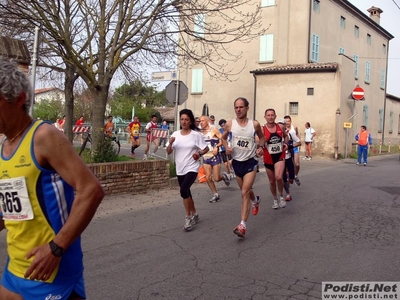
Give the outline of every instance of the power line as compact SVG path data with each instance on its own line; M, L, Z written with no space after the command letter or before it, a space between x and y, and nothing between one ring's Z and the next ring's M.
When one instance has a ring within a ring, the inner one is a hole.
M396 0L392 0L393 2L397 7L398 8L400 9L399 5L394 1Z

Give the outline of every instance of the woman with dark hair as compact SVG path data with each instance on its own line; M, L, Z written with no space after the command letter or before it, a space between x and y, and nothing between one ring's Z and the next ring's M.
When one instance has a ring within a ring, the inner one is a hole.
M198 131L198 129L195 124L195 119L191 110L187 109L184 109L179 112L180 118L180 130L176 131L171 135L167 149L167 153L170 154L175 150L175 160L177 176L180 188L180 192L186 212L184 230L190 231L195 224L199 221L199 216L196 211L190 188L195 181L200 167L200 157L208 152L208 147L202 135Z
M316 134L317 134L316 132L311 126L309 122L306 122L305 125L305 144L306 146L305 157L303 157L303 160L308 160L308 161L312 160L312 146L313 140Z

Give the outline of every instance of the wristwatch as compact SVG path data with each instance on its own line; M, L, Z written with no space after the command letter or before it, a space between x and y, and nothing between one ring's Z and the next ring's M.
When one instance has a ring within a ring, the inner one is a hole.
M53 241L53 240L49 242L50 248L52 252L53 255L57 257L62 257L62 256L64 253L65 252L63 248L59 246Z

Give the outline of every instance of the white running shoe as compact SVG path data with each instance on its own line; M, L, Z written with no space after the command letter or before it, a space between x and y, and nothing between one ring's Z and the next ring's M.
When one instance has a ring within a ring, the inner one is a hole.
M286 204L286 202L283 197L280 197L279 204L279 205L281 208L285 208Z
M219 194L214 194L213 197L208 201L211 203L216 202L220 200L220 198Z
M147 154L144 154L143 159L143 160L147 160L148 158Z
M273 200L273 204L272 208L274 209L278 209L279 207L278 202L279 201L275 199Z

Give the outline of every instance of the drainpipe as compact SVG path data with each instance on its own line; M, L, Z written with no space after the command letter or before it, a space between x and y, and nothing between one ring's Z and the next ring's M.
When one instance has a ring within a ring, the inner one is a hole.
M254 108L253 113L253 120L255 120L256 112L256 101L257 97L256 99L257 91L257 78L255 74L256 73L253 73L254 81L254 97L253 104Z
M382 137L381 140L382 140L382 144L384 144L385 128L386 118L385 120L386 114L386 101L387 83L388 65L388 60L389 46L389 42L388 40L387 47L387 51L386 66L385 81L384 98L384 102L383 119Z
M336 111L336 134L335 141L334 154L334 158L337 159L338 159L339 140L340 117L341 112L339 107Z
M310 64L311 61L310 58L310 54L311 34L311 24L312 8L313 10L312 6L313 0L309 0L309 22L308 27L309 27L308 43L307 50L308 48L307 55L307 60Z

